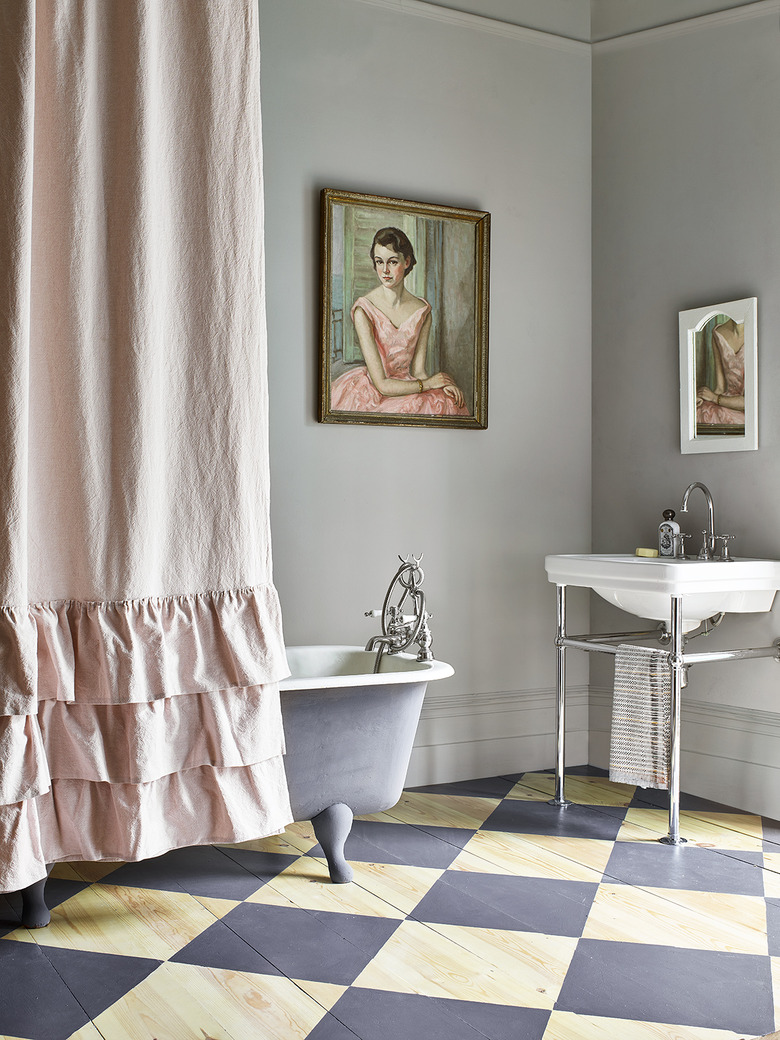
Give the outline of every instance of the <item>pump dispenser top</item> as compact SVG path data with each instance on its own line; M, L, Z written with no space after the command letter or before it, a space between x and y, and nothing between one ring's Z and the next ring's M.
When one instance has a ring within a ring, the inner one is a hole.
M663 512L663 520L658 529L658 546L659 556L664 557L675 557L677 554L677 549L679 542L680 528L678 523L674 521L675 511L671 509L668 509Z

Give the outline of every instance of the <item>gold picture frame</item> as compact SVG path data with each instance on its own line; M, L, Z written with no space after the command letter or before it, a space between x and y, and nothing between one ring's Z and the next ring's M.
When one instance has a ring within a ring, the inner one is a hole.
M324 188L321 194L322 265L320 381L320 421L324 423L442 427L481 429L487 428L487 387L490 214L486 212Z

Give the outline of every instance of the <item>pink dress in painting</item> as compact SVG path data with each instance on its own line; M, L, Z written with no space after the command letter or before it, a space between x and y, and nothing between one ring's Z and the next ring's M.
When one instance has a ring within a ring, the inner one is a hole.
M365 365L351 369L339 377L331 384L331 408L335 410L424 415L470 415L466 406L458 406L441 388L399 396L384 396L374 387ZM427 302L397 328L388 317L365 297L359 297L351 311L352 318L359 306L370 320L386 377L418 383L410 374L410 367L424 322L431 309Z
M745 376L744 342L736 352L721 338L717 345L724 372L726 387L721 396L744 396ZM715 402L703 401L697 408L696 423L711 424L745 425L745 410L738 410L720 405ZM718 336L717 330L712 336Z

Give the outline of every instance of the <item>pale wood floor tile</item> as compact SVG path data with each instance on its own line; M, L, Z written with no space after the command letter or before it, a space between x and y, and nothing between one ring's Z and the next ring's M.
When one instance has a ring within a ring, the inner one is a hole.
M8 941L24 942L30 944L36 943L34 932L24 928L20 927L0 939L0 943Z
M246 900L246 902L268 905L286 906L290 905L309 910L318 910L387 918L401 918L405 915L373 892L356 883L336 884L330 881L325 860L304 859L298 860ZM319 865L320 877L311 877L311 866L315 863Z
M85 862L78 862L74 861L55 864L50 873L51 878L81 881L89 883L99 881L124 864L120 862L107 861Z
M73 862L68 864L75 872L80 880L90 883L101 881L107 876L115 870L124 865L122 861L93 861L91 862Z
M244 849L255 851L293 855L307 852L317 844L310 821L291 823L282 834L221 846L229 848Z
M362 904L372 909L363 911L375 916L395 918L405 916L412 911L431 887L444 873L443 869L415 867L397 864L382 864L353 861L354 881L347 885L335 885L329 880L325 861L320 861L322 873L318 883L311 885L305 873L306 867L301 863L302 877L291 868L246 900L250 902L279 906L298 906L308 909L335 908Z
M214 916L192 896L181 893L94 884L53 909L51 925L32 933L39 945L95 952L164 959L173 955L214 922Z
M444 870L440 868L430 868L393 864L352 862L356 877L353 883L366 889L396 909L403 916L408 915L443 874Z
M471 829L478 829L500 803L500 799L463 796L454 796L416 792L405 792L395 807L381 813L369 814L357 818L362 820L405 823L410 824Z
M628 806L633 798L636 786L611 782L605 777L583 777L566 775L564 785L565 798L570 801L584 805ZM551 775L535 775L524 777L520 784L509 793L508 797L526 799L528 790L539 792L546 799L553 798L555 791L555 777Z
M548 801L551 795L547 790L543 789L543 782L540 786L536 778L528 778L528 780L521 780L510 790L506 797L512 799L519 800L544 802Z
M553 1008L577 943L577 939L523 932L424 924L407 920L402 924L356 980L354 986L440 997L517 1006Z
M470 840L452 864L451 869L489 873L498 872L518 876L565 880L600 882L613 848L613 842L595 839L564 838L547 835L514 834L507 832L479 831Z
M103 1040L100 1033L94 1025L93 1023L89 1023L71 1035L67 1040ZM9 1040L9 1038L5 1038L5 1040Z
M713 812L702 812L695 810L690 810L685 814L692 819L697 819L705 826L714 826L733 833L761 842L763 838L763 822L760 816L745 813Z
M140 1040L147 1037L159 1040L246 1040L257 1036L267 1040L303 1040L325 1014L325 1009L290 980L280 976L265 976L189 965L168 963L163 965L133 990L96 1019L95 1024L104 1040Z
M290 898L273 888L269 888L269 885L266 885L247 898L246 902L250 903L287 908L296 908L298 904L294 903Z
M83 880L76 870L76 864L67 862L69 863L60 863L54 864L49 874L49 878L57 879L81 881Z
M748 851L762 851L762 825L760 817L720 813L697 813L684 811L680 813L680 833L689 843L702 847ZM617 837L618 841L653 841L668 833L668 815L665 809L629 809Z
M553 1011L542 1040L681 1040L744 1040L744 1035L725 1030L623 1020L612 1018L584 1016L566 1012Z
M348 987L346 986L300 979L292 979L293 982L324 1009L328 1010L332 1009Z
M221 919L237 906L240 905L240 901L236 900L198 896L194 897L215 919Z
M726 952L767 955L765 902L759 897L664 889L642 889L629 886L601 884L588 916L583 934L586 938L629 942Z

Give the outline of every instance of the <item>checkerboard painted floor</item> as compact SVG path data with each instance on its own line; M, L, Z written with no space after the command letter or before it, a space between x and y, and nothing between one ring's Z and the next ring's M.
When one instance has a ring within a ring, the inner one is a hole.
M566 792L575 804L563 812L546 805L554 784L551 774L537 772L407 791L395 809L356 821L346 849L356 874L350 885L332 885L309 824L295 825L280 836L242 845L181 850L141 864L70 864L57 867L47 889L54 916L49 928L31 933L18 926L18 900L0 896L0 1035L28 1040L390 1040L735 1040L768 1033L780 1024L780 824L690 797L682 797L681 829L689 844L668 848L655 840L666 832L665 795L609 783L601 771L584 768L570 772Z

